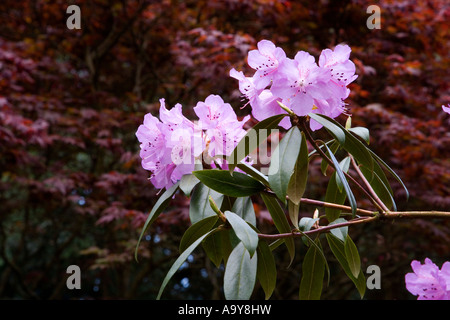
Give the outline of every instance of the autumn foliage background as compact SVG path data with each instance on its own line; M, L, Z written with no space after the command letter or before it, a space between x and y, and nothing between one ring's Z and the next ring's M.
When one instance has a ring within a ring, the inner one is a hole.
M160 98L165 98L168 107L180 102L186 116L194 115L191 107L211 94L219 94L242 116L250 113L250 107L243 108L237 82L228 75L231 68L247 71L246 56L261 38L271 40L292 58L299 49L318 56L322 49L346 42L350 46L359 77L351 87L352 93L348 101L354 124L368 126L371 134L371 148L396 170L412 194L408 202L402 188L393 181L400 210L450 210L450 116L442 112L441 105L450 103L449 77L450 51L450 5L446 0L412 1L279 1L261 0L149 1L137 0L21 1L3 0L0 5L0 297L4 299L154 299L164 276L177 256L180 236L188 228L188 198L178 194L168 209L155 223L140 247L138 264L132 255L142 226L158 195L148 180L149 174L141 168L135 133L146 112L157 113ZM410 269L410 261L430 258L439 266L450 258L449 221L416 219L356 226L349 230L361 253L363 272L371 263L381 267L381 290L367 290L366 299L415 299L405 289L404 276ZM165 293L167 299L222 298L223 269L216 269L199 249L174 277ZM289 260L281 249L278 258L278 283L272 299L297 299L301 273L301 260L306 250L301 246L293 264L287 269ZM331 281L322 294L322 299L359 299L357 290L332 259ZM320 162L313 163L307 197L322 200L325 194L327 178L320 173ZM82 273L82 290L68 290L66 268L73 264L80 266ZM81 7L82 30L68 30L66 9L71 3ZM381 29L368 30L366 9L371 3L381 7ZM263 205L254 204L259 223L270 229L269 216ZM304 206L302 215L311 216L314 208ZM256 288L253 298L264 298L262 290Z

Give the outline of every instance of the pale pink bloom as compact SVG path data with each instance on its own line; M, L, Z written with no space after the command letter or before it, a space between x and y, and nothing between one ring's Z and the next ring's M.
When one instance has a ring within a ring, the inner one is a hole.
M442 105L442 107L443 111L449 114L450 114L450 105L449 103L447 107L444 105Z
M286 100L290 101L291 108L298 116L303 116L312 111L314 107L314 99L325 99L330 98L327 85L331 76L329 70L321 68L317 65L313 56L306 52L301 51L296 54L294 60L289 59L285 59L278 71L279 75L272 85L271 90L274 95Z
M414 260L411 264L414 273L409 273L405 275L405 282L407 290L414 295L418 296L418 300L450 300L450 262L445 262L440 271L437 265L432 262L428 257L423 265L418 261Z
M257 89L262 89L266 88L275 77L279 67L286 58L285 52L280 48L275 46L271 41L267 40L262 40L257 44L258 50L251 50L248 54L248 62L249 66L256 70L253 79L255 85Z

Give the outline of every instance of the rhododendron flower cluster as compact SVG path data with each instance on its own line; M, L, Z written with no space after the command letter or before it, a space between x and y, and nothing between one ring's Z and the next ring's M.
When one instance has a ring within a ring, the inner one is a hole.
M445 262L440 270L428 257L423 265L418 261L414 260L411 264L414 273L409 273L405 275L405 281L407 290L413 294L418 296L418 300L450 300L450 262Z
M234 69L230 70L230 76L239 80L239 88L241 92L248 100L252 108L252 114L254 118L260 121L277 114L286 113L280 106L279 102L286 106L299 116L304 116L311 112L319 113L334 118L345 111L345 100L349 95L350 91L347 86L356 79L354 63L348 59L352 49L347 45L337 45L334 50L326 49L321 52L318 63L312 55L304 51L299 51L293 59L288 58L283 50L268 40L262 40L257 45L258 49L253 50L248 53L248 65L256 71L251 77L245 76L243 72L239 72ZM289 129L292 125L287 117L280 122L280 126ZM311 119L311 130L317 130L322 126Z
M215 159L211 157L224 155L228 157L246 132L243 128L244 123L248 120L249 116L245 117L242 121L238 121L237 117L232 107L219 96L211 95L203 102L198 102L194 110L200 121L193 123L182 114L182 105L176 104L170 111L166 108L164 99L160 99L159 119L149 113L145 115L144 120L137 130L136 135L140 143L140 154L142 167L152 172L150 180L156 188L168 188L181 179L183 175L192 173L196 163L206 162L213 167L216 167L216 163L225 169L227 165L226 161L219 157ZM211 158L201 156L206 152Z

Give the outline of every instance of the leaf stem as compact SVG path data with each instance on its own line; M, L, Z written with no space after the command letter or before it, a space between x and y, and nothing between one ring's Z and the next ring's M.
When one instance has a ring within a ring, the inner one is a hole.
M375 192L366 178L359 168L358 164L357 164L352 155L349 155L350 157L351 162L354 168L358 175L364 183L372 196L379 204L383 210L383 212L388 212L390 211L380 198L378 196Z
M301 237L305 235L318 234L328 232L333 229L348 226L359 224L368 223L377 220L382 220L389 219L391 220L408 218L406 219L423 218L445 218L450 219L450 212L438 211L404 211L402 212L391 212L387 215L381 215L377 213L375 215L368 217L361 217L350 220L345 222L324 226L319 226L318 228L302 232L294 231L290 233L272 234L258 234L258 238L269 239L279 239L293 237Z

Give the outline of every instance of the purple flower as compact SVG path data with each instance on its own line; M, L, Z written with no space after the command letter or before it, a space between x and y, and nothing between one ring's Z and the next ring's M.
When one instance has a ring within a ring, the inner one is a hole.
M142 167L152 172L150 180L156 188L168 188L181 179L183 175L190 174L195 168L195 164L201 160L199 158L207 148L209 157L229 155L246 132L243 128L244 123L251 117L247 115L243 120L239 121L232 107L219 96L210 94L203 102L198 102L194 110L200 121L196 124L186 118L182 113L182 105L176 104L170 111L166 108L164 99L160 99L159 119L150 114L144 115L144 122L137 130L136 135L140 143L140 154ZM225 160L218 159L222 167L228 166ZM202 159L208 163L213 164L215 159Z
M182 108L179 103L169 111L165 106L165 99L160 99L159 119L149 114L144 115L144 123L137 129L136 136L140 143L140 151L141 163L143 168L152 172L150 180L156 188L168 188L181 178L185 174L191 173L194 169L195 163L194 157L196 153L194 149L198 135L195 131L195 127L193 123L182 115Z
M304 51L299 51L293 59L287 58L283 50L267 40L263 40L258 43L258 50L251 50L248 55L248 64L257 71L251 77L247 77L242 73L232 69L229 75L239 80L239 88L241 92L247 99L252 108L252 114L255 119L261 121L271 116L286 112L279 106L278 101L284 104L300 117L312 112L319 113L334 118L347 111L344 100L349 96L350 92L348 85L358 77L355 73L355 64L349 60L351 50L348 45L337 45L334 50L325 49L321 52L318 65L312 55ZM285 118L279 123L283 128L288 129L292 126L289 119ZM317 130L323 126L311 119L310 124L312 130Z
M290 102L291 108L298 116L303 116L312 111L314 107L314 103L315 99L324 99L331 98L328 89L327 84L331 76L329 70L321 68L317 65L313 56L306 52L301 51L296 54L294 60L286 59L280 67L279 72L280 76L274 80L271 90L273 94Z
M248 62L249 66L256 70L256 71L253 77L255 85L257 89L262 89L266 88L275 77L279 67L286 58L285 52L280 48L275 46L271 41L267 40L262 40L257 44L258 50L251 50L248 54Z
M208 146L208 155L212 157L219 155L229 155L246 132L243 128L244 123L251 117L247 116L241 121L238 121L236 114L230 104L224 102L220 96L216 95L210 95L205 100L205 102L198 102L194 110L199 119L199 125L203 131L205 129L205 139Z
M445 105L442 105L442 107L443 111L449 114L450 114L450 105L449 103L447 108Z
M418 296L418 300L450 300L450 262L445 262L440 270L428 257L423 265L418 261L414 260L411 264L414 273L409 273L405 275L405 281L407 290L413 294Z
M328 69L330 70L333 83L334 83L343 88L352 82L358 77L355 74L355 66L353 62L349 60L351 49L348 45L337 45L334 50L328 49L323 49L319 58L319 66L322 68Z
M262 89L257 89L254 83L254 78L250 77L246 77L242 71L237 72L234 68L230 70L230 76L238 80L239 82L239 89L243 96L248 99L248 103L252 104L255 99L257 99L258 95L261 93Z
M209 95L204 102L198 102L194 110L200 121L201 129L211 129L215 128L220 124L229 121L237 121L236 115L233 109L230 104L224 102L220 96L216 95Z
M252 109L252 115L256 120L261 121L272 116L279 115L277 114L288 113L282 109L278 103L278 101L283 102L281 98L274 96L270 90L266 89L261 92L251 103ZM292 126L289 117L284 117L279 124L282 128L288 129Z

